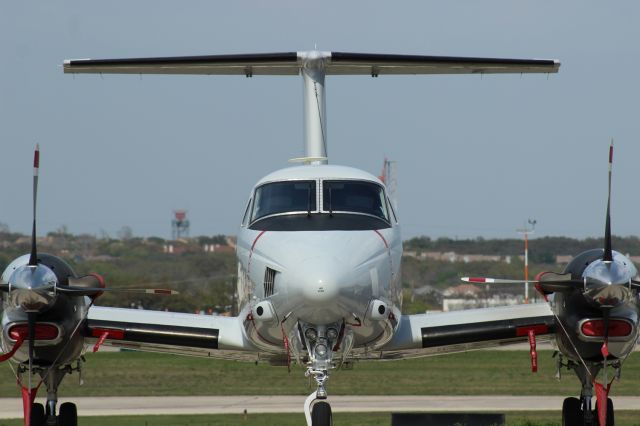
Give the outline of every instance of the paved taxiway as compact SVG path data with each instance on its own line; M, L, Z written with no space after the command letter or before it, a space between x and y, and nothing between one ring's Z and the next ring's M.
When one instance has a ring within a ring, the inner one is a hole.
M240 414L246 409L248 413L301 413L305 396L203 396L175 397L95 397L61 398L59 402L72 401L78 405L79 416L198 414ZM329 398L334 412L386 412L427 411L431 412L446 411L487 412L560 410L564 397L560 396L362 396L334 396ZM22 400L14 398L0 398L0 418L17 418L22 416ZM614 398L615 410L640 410L640 397L628 397L623 396Z

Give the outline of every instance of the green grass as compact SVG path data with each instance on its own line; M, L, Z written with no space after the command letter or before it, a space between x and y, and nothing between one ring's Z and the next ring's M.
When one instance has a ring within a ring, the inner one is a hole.
M245 417L241 415L204 415L182 416L124 416L102 417L87 417L79 419L79 426L220 426L298 426L305 423L302 414L256 414ZM506 426L560 426L560 412L548 412L515 412L506 414ZM391 422L391 413L335 413L333 423L337 426L343 425L358 426L389 426ZM618 411L616 415L616 426L640 426L640 411ZM23 426L22 419L0 420L0 426Z
M563 380L559 382L554 378L555 369L551 351L539 351L539 373L531 374L528 351L474 351L472 352L409 360L375 362L369 361L356 363L354 369L334 371L327 385L331 395L546 395L577 395L580 387L578 381L572 373L565 370ZM223 395L307 394L312 390L300 366L293 365L290 374L286 368L252 363L133 352L105 352L88 355L84 370L84 386L78 386L77 374L66 377L60 389L60 394L66 396ZM626 363L622 373L622 380L613 384L612 395L640 395L640 357L632 355ZM0 365L0 397L18 397L19 393L10 369L6 363Z

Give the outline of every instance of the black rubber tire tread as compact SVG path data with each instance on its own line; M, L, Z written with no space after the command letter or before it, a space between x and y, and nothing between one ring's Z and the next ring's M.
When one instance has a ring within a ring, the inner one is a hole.
M59 409L58 420L58 426L77 426L77 409L75 404L70 402L66 402L61 404Z
M312 426L332 426L332 414L330 405L326 402L318 402L313 406L311 415L312 419Z
M609 397L607 400L607 416L606 425L609 426L613 426L615 425L615 421L613 401Z
M45 410L43 404L38 403L34 403L31 408L30 426L43 426L46 419Z
M562 412L562 426L584 426L584 417L582 412L581 403L579 399L574 397L570 397L565 399L563 403Z

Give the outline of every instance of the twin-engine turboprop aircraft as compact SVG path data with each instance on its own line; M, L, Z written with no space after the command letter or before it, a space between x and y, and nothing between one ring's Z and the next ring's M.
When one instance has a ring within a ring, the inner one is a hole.
M384 184L377 177L357 169L328 164L325 98L325 75L448 74L519 73L556 73L560 65L558 61L368 54L313 51L290 53L64 61L64 73L196 74L303 75L304 86L305 157L297 160L301 165L277 171L261 179L252 190L241 223L237 244L239 315L231 318L101 307L93 306L100 292L109 290L97 276L81 279L59 258L37 253L34 242L31 255L18 258L3 272L1 290L6 293L2 318L2 349L18 366L18 372L38 374L48 387L45 407L34 402L35 388L24 385L25 422L32 425L54 424L75 425L77 421L75 405L64 404L57 410L57 388L64 375L80 370L81 355L90 343L96 350L103 344L132 349L264 361L289 365L293 361L305 368L306 375L314 378L318 388L307 399L304 409L308 425L332 425L326 382L331 372L347 361L358 359L392 359L468 349L523 340L555 332L554 316L547 303L426 315L401 315L400 268L402 249L399 221ZM29 351L21 348L22 341L29 340ZM145 290L160 294L163 290Z

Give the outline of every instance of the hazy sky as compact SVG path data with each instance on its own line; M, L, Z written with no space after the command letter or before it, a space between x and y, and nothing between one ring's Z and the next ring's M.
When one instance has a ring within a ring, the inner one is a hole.
M169 237L172 209L188 208L193 234L235 234L250 188L263 174L288 165L287 159L302 155L302 83L300 77L127 76L63 75L61 65L64 59L188 55L290 51L314 49L359 52L560 59L562 64L559 75L435 76L327 77L329 162L350 165L378 174L385 156L397 162L399 210L404 236L511 237L529 216L538 220L537 235L599 236L603 233L606 195L607 148L611 136L616 140L613 201L613 232L620 235L639 234L637 165L640 155L640 87L637 77L640 61L640 2L635 0L610 2L594 1L357 1L65 1L35 0L27 2L7 1L0 3L0 220L15 231L30 231L31 161L33 146L39 141L42 150L39 213L41 235L65 224L73 233L113 234L128 224L136 234Z

